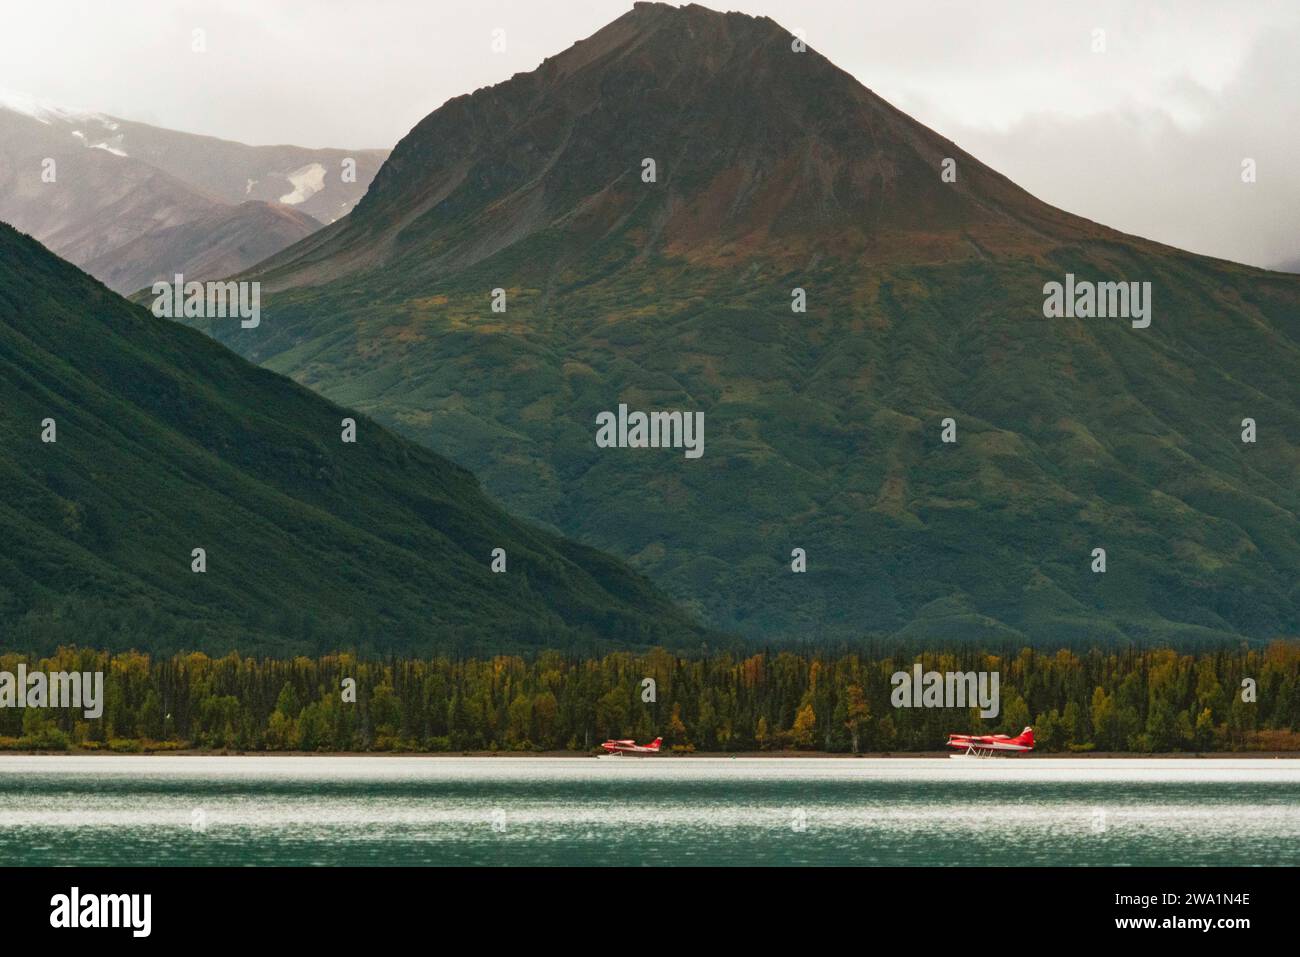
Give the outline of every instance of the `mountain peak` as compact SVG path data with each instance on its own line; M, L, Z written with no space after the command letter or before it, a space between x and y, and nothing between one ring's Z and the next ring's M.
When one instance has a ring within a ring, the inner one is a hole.
M622 245L642 256L660 254L714 262L841 260L932 262L972 259L998 252L1040 253L1057 244L1120 235L1046 205L879 97L770 19L715 11L696 4L639 3L624 15L529 72L449 101L425 118L400 142L352 216L264 265L262 277L275 285L316 281L321 254L331 256L333 270L365 269L414 252L423 271L464 268L547 234L546 244L596 251ZM530 255L544 273L553 264Z

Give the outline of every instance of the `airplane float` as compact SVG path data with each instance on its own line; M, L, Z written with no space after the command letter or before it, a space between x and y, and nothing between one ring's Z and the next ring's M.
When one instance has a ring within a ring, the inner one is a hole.
M1019 735L1013 738L1006 735L978 735L950 734L946 744L950 747L964 749L963 753L950 755L951 758L980 757L988 757L1001 753L1019 753L1032 751L1034 746L1033 731L1032 727L1026 727Z
M645 745L637 745L633 739L608 740L599 746L607 753L598 757L637 756L649 756L659 754L663 738L659 737Z

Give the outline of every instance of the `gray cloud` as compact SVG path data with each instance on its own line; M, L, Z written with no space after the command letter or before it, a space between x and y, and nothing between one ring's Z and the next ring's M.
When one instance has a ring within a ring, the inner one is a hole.
M1004 131L956 127L946 132L965 148L1046 201L1120 229L1201 253L1267 267L1300 263L1300 123L1295 122L1300 94L1300 76L1294 57L1300 46L1300 27L1262 37L1245 60L1241 73L1218 95L1183 79L1170 94L1182 98L1200 117L1195 125L1180 124L1167 111L1123 109L1074 118L1042 112L1028 115ZM1242 161L1248 157L1256 162L1257 182L1242 183Z

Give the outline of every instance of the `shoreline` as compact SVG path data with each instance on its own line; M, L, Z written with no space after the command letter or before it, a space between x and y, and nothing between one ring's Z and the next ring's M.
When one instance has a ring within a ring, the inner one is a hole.
M541 752L499 751L444 752L371 752L239 751L220 749L145 750L130 752L72 748L67 750L0 750L0 762L8 756L21 757L41 756L146 757L368 758L423 758L442 759L465 758L595 758L601 756L595 752L555 751ZM1065 760L1132 759L1136 760L1191 759L1215 760L1236 759L1263 760L1300 760L1300 752L1266 751L1244 751L1240 752L1173 752L1151 753L1129 752L1072 752L1016 754L1000 760ZM644 757L629 757L630 761L704 758L715 759L824 759L846 760L943 759L957 752L937 751L917 752L876 752L857 754L818 751L762 752L697 752L685 754L669 753Z

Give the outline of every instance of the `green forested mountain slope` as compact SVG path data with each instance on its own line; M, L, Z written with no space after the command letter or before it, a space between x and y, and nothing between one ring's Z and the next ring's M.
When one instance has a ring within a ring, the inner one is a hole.
M219 323L209 330L241 353L369 415L472 469L509 508L631 561L716 625L761 637L845 637L867 633L1036 641L1262 639L1300 629L1300 278L1207 259L1121 233L1046 205L883 101L768 19L641 3L633 11L533 71L442 105L399 144L354 212L254 269L267 290L259 329ZM671 449L598 449L595 417L623 402L633 409L705 412L705 454L694 461ZM1080 280L1151 283L1152 323L1141 330L1124 318L1044 318L1044 283ZM791 549L807 550L807 574L791 572ZM1242 419L1257 421L1258 441L1242 443ZM941 442L942 420L956 420L957 442ZM1096 547L1107 549L1106 573L1090 570ZM806 291L807 313L791 312L794 289ZM508 296L504 314L490 308L496 288Z
M275 374L255 367L206 337L126 302L31 239L0 223L0 575L0 646L39 650L70 641L84 646L277 652L340 647L413 652L430 648L518 649L542 643L562 647L699 643L699 631L648 582L608 556L517 522L485 498L471 474L361 417L355 445L341 442L341 420L352 414ZM506 573L493 574L488 565L493 548L506 550ZM207 572L191 571L191 552L206 549ZM44 419L54 419L56 442L41 441Z

